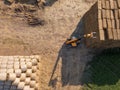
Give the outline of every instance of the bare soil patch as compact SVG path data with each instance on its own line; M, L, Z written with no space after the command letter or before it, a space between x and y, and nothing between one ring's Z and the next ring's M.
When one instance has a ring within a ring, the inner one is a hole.
M73 34L76 34L76 31L81 31L78 34L82 32L81 29L81 25L80 23L81 19L85 12L89 9L92 4L93 3L86 3L85 1L81 0L58 0L51 6L46 7L44 10L37 10L35 13L36 16L45 20L45 25L41 26L40 25L36 26L31 26L27 24L25 22L23 17L15 17L14 14L10 13L11 15L3 14L5 13L1 12L0 23L0 55L25 55L38 54L42 55L41 67L40 72L40 90L54 90L52 89L59 90L79 90L81 87L81 81L82 73L86 64L89 60L91 57L88 52L89 51L83 44L76 48L72 48L66 49L68 48L64 47L64 43L66 39L67 38Z

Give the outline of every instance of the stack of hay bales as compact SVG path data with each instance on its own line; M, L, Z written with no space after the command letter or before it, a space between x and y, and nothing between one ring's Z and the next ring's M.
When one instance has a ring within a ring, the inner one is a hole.
M89 47L103 47L107 48L112 47L120 47L120 0L97 0L97 1L84 16L84 26L85 34L92 33L90 32L95 32L97 33L96 36L98 38L94 39L90 38L86 38L86 45Z
M39 74L38 69L39 71L39 65L40 57L38 56L0 56L0 90L38 90L39 82L38 84L39 78Z

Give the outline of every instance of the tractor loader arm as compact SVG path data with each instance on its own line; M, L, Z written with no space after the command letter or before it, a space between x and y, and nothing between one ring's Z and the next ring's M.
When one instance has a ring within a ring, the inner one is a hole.
M69 39L66 39L68 40L64 43L67 45L71 45L72 47L76 47L79 41L83 38L96 38L96 32L92 32L88 34L85 34L82 36L78 38L74 37L73 37Z

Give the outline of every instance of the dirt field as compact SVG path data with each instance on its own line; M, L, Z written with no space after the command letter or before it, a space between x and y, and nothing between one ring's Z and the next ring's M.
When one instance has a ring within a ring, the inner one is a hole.
M1 11L0 22L0 55L26 55L37 54L42 55L41 67L40 72L40 90L79 90L81 89L82 81L82 73L84 70L86 64L90 59L92 57L91 50L87 49L84 45L84 44L79 45L77 48L66 48L64 44L65 40L72 35L78 35L83 33L82 25L82 21L81 19L84 14L90 7L93 3L87 3L83 0L58 0L51 6L46 7L43 11L39 10L37 11L38 17L43 18L46 22L44 26L30 26L25 23L23 19L23 18L6 15L4 15ZM91 1L89 0L85 0L89 2Z

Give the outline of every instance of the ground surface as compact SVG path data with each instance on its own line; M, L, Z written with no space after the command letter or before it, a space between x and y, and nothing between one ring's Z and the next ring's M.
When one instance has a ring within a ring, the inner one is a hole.
M81 19L85 12L89 9L92 4L93 3L87 3L83 0L59 0L56 2L51 6L45 8L42 12L38 10L38 16L43 17L46 22L47 23L43 26L38 26L32 27L28 25L24 22L23 18L21 18L10 16L5 16L1 11L0 22L0 54L3 55L24 55L39 54L43 57L41 61L42 67L40 70L40 90L53 90L51 89L60 90L79 90L81 89L81 85L83 84L81 80L82 76L82 73L84 70L86 63L90 60L91 56L89 53L89 51L83 44L76 48L69 49L64 46L64 43L66 39L74 33L75 35L77 31L78 32L80 33L82 32L81 23ZM85 0L89 2L91 1L87 0Z

